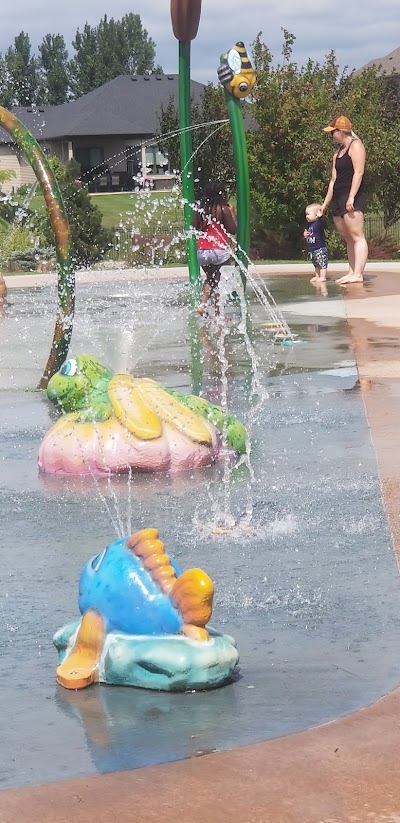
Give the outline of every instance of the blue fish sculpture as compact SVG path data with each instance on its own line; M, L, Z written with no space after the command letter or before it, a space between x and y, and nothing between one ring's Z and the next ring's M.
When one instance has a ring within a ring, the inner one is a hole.
M55 635L54 642L58 649L60 662L56 676L57 682L66 688L79 689L96 682L118 683L156 688L172 689L193 687L194 681L200 689L218 685L227 680L239 658L233 638L205 629L211 616L214 587L208 575L201 568L190 569L182 573L176 562L168 555L156 529L148 528L116 541L94 557L85 566L79 579L79 604L82 620L61 630Z

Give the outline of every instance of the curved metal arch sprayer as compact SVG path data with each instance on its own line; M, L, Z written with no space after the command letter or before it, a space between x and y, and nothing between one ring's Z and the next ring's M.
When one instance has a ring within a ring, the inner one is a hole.
M50 378L60 367L66 358L72 334L75 300L75 275L71 259L70 229L64 203L57 181L45 156L40 146L33 136L25 126L16 116L6 109L0 106L0 126L11 135L25 155L33 170L41 187L49 214L55 238L57 261L59 269L58 284L58 303L53 340L46 366L39 384L39 388L45 388Z

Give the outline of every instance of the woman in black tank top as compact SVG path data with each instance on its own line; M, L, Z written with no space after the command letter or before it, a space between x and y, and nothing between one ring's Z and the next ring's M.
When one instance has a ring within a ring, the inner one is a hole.
M346 242L349 266L349 272L336 282L344 286L350 283L356 283L363 282L363 274L368 254L368 248L364 233L364 214L366 202L366 196L364 180L365 158L365 149L360 139L353 133L350 120L344 116L335 117L323 131L331 133L335 142L339 143L339 147L333 156L332 174L325 199L322 208L324 212L330 204L335 225L338 231Z

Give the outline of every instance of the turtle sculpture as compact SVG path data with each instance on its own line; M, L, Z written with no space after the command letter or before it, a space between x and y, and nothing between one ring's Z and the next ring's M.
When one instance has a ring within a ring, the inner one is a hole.
M39 449L38 462L41 471L50 474L97 475L135 471L179 471L210 465L219 457L224 447L237 454L246 452L246 430L242 423L220 407L199 397L164 388L155 381L147 378L136 378L128 374L115 374L90 355L79 355L66 361L48 383L47 395L64 413L45 435Z
M234 639L206 627L211 616L214 591L213 582L201 568L189 569L182 573L175 560L168 555L156 529L148 528L114 542L87 562L80 576L79 585L79 608L83 618L60 629L52 639L60 655L56 678L58 683L68 689L80 689L97 682L166 690L206 689L221 685L230 679L239 657Z

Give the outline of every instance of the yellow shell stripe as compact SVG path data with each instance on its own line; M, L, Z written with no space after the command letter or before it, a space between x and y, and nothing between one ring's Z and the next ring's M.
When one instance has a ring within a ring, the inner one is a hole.
M152 380L143 378L136 381L136 384L145 400L157 414L162 421L175 428L181 432L193 441L202 444L211 445L212 441L211 432L203 420L197 413L192 411L166 392L159 384Z
M162 423L160 419L144 396L138 384L130 375L118 374L111 378L108 388L108 395L114 412L120 423L139 439L144 440L156 439L162 436L163 430Z

